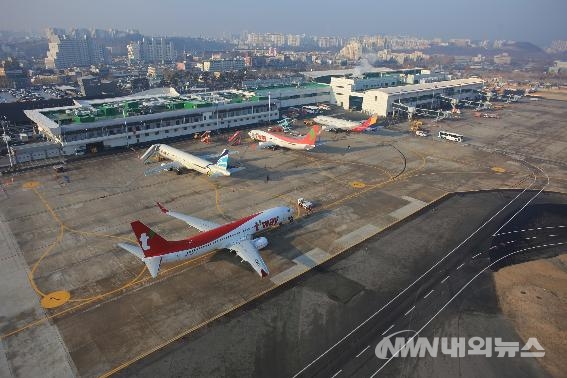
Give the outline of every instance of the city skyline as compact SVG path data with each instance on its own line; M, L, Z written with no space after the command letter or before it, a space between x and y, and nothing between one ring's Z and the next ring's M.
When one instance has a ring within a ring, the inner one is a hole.
M118 3L106 0L98 1L95 7L85 1L53 0L47 8L44 2L33 0L22 2L7 0L0 18L3 29L41 32L47 27L117 29L136 29L145 35L218 37L244 32L299 34L350 37L360 35L388 34L393 35L408 35L425 38L464 38L478 40L514 40L531 42L543 47L556 39L567 39L567 31L563 25L562 17L567 11L567 4L559 0L543 0L537 3L525 0L495 4L487 0L479 0L475 2L452 2L449 7L443 0L434 0L427 3L427 7L417 0L407 0L403 7L360 0L351 1L346 8L337 2L314 1L306 4L297 0L288 1L279 10L273 3L247 0L236 3L195 3L190 1L166 0L157 7L144 7L134 0L125 0Z

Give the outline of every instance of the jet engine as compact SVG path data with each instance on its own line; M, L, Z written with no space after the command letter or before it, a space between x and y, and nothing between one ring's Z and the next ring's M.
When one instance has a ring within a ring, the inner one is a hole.
M259 250L265 248L268 244L268 240L264 237L259 237L261 238L257 238L252 241L256 249L257 248Z
M259 141L258 146L263 149L266 148L273 148L277 146L272 142L267 141L265 142L260 142Z

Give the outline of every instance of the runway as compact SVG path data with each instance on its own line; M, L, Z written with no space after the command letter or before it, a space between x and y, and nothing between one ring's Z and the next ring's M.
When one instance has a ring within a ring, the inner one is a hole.
M549 178L539 167L531 166L534 174L532 182L524 189L507 202L476 229L465 237L458 245L438 260L396 295L334 344L315 358L293 376L346 376L361 375L376 376L386 368L389 363L395 359L396 355L383 362L373 371L372 366L377 364L374 355L370 353L371 365L366 367L362 355L368 351L373 352L371 346L379 343L381 339L397 332L409 330L412 338L419 334L448 306L480 276L494 265L501 264L503 260L521 253L550 248L562 248L567 242L567 235L559 242L519 247L511 251L505 250L512 244L504 242L488 246L493 238L499 239L500 233L538 197L549 183ZM344 348L352 349L354 345L362 346L362 351L356 354L355 359L347 357L353 351L345 353ZM482 264L482 259L489 259L489 264ZM445 295L453 290L457 290L453 295ZM375 336L375 330L385 330ZM367 341L368 345L364 346L360 345Z

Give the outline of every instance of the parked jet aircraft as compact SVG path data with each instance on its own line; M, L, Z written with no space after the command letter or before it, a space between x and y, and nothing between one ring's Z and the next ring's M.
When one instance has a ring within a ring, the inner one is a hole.
M159 166L150 168L145 171L146 176L168 170L175 170L179 171L183 168L196 171L211 176L229 176L234 172L242 168L229 168L229 151L225 148L220 155L217 155L218 159L215 164L209 161L164 144L153 144L140 158L145 164L148 159L156 154L171 160L171 162L162 164Z
M279 134L258 130L252 130L248 133L252 139L259 141L259 147L264 148L269 148L278 147L296 150L309 150L315 147L315 143L318 135L320 134L321 128L319 125L314 125L306 135L302 138L292 138Z
M252 238L254 234L293 221L292 209L285 207L275 207L223 225L169 210L157 203L163 213L181 220L202 232L187 239L175 241L167 241L162 237L138 220L131 223L132 228L138 242L139 246L126 243L119 243L118 246L136 256L145 263L152 277L156 277L162 263L186 259L194 259L213 250L222 249L228 249L233 251L244 261L248 262L261 277L267 276L270 272L258 251L267 246L268 240L264 237Z
M328 131L333 131L337 132L339 131L360 132L364 131L375 124L376 124L378 117L374 115L367 120L361 123L357 122L340 119L334 117L324 116L318 116L313 118L314 121L322 125L323 125L323 130Z

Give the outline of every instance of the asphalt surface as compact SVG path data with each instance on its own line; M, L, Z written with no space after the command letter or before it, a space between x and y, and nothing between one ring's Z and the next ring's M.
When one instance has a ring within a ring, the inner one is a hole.
M424 337L442 336L447 337L500 337L505 341L517 341L524 345L511 325L499 316L499 307L493 291L491 272L507 265L554 256L565 251L567 244L567 206L559 196L545 195L525 208L503 228L500 221L491 222L471 239L424 277L411 293L399 297L379 312L383 318L375 322L369 321L375 329L384 331L374 332L365 325L350 337L352 347L341 344L325 356L328 360L319 371L312 373L313 365L301 373L310 376L404 376L475 376L479 375L499 377L544 377L548 374L541 369L536 360L517 357L504 359L495 357L469 356L459 359L438 360L428 357L420 359L394 357L390 359L378 360L374 354L376 345L385 337L403 330L411 330ZM414 332L403 332L398 336L411 337ZM526 198L535 193L525 193Z
M510 323L500 315L491 277L492 271L502 265L549 256L565 251L563 243L567 243L567 233L562 225L567 225L567 196L536 191L493 191L453 195L392 228L360 244L350 252L316 269L292 284L285 285L266 297L135 363L116 375L121 376L288 376L456 376L548 376L535 359L468 356L461 358L395 358L380 361L374 354L374 348L383 337L400 330L416 330L422 336L501 337L506 341L521 341Z

